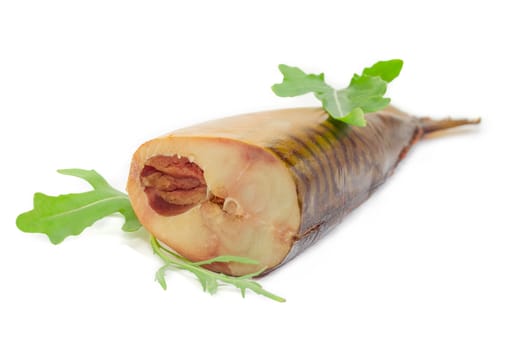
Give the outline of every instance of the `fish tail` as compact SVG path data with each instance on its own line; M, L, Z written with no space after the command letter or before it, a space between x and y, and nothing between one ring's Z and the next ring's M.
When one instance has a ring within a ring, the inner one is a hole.
M449 118L436 120L431 118L425 117L420 119L422 126L423 134L427 134L435 132L464 125L478 124L481 122L481 118L471 119L455 119Z

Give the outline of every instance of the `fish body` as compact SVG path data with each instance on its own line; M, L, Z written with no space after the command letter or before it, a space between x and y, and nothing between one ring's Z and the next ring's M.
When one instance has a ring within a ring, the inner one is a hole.
M267 273L289 261L325 235L350 212L366 200L391 174L410 148L426 133L480 121L419 118L411 116L393 107L389 107L381 111L366 115L367 126L362 128L350 126L329 117L322 108L302 108L261 112L219 119L178 130L147 142L140 147L133 156L128 183L128 191L133 208L142 224L161 242L191 260L204 260L220 255L244 256L259 261L259 266L234 263L214 263L207 268L232 275L243 275L265 268Z

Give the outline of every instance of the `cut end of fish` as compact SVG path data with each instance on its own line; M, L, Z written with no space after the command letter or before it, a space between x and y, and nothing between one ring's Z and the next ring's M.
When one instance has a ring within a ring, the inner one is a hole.
M208 137L168 135L146 143L139 148L133 157L127 189L135 212L145 228L164 244L191 260L196 261L206 260L221 255L232 255L250 258L258 261L260 265L252 265L236 263L215 263L207 267L213 270L232 275L242 275L255 272L265 267L270 269L281 263L291 249L300 224L300 212L294 180L281 160L266 149L240 141L216 137Z

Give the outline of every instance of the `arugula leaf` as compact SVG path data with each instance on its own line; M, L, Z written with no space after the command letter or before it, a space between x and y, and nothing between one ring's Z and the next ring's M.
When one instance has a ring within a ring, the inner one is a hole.
M283 64L279 65L279 69L283 76L283 82L272 86L274 93L282 97L290 97L302 95L311 92L321 101L323 107L331 117L355 126L366 126L365 114L383 109L390 103L390 99L383 97L386 92L387 84L399 75L404 61L397 59L386 61L379 61L372 66L364 69L361 75L355 74L347 88L337 90L324 82L324 74L307 74L297 67L288 66Z
M387 82L391 82L394 79L399 75L403 65L403 61L399 59L394 59L387 61L380 61L376 62L373 66L363 69L362 75L376 76Z
M118 212L124 216L125 221L122 227L123 231L131 232L138 230L141 226L132 208L127 195L111 187L103 177L93 170L73 169L58 170L59 173L84 179L93 187L93 191L55 196L49 196L42 193L34 193L34 209L18 216L16 222L18 228L24 232L33 233L45 233L53 244L57 244L63 241L67 236L77 235L97 221L111 214Z
M93 191L55 196L50 196L40 193L34 193L34 209L17 216L16 224L21 231L33 233L45 233L53 244L58 244L69 236L80 234L83 230L102 218L118 212L124 216L125 221L121 230L129 232L138 230L142 227L133 210L127 195L111 187L105 179L94 170L72 169L57 170L61 174L74 176L84 179L93 187ZM155 254L159 255L165 263L155 274L155 279L163 289L167 288L165 276L167 270L173 269L186 270L194 274L202 285L204 291L213 294L217 292L220 282L233 285L240 289L244 298L246 288L272 299L281 302L286 300L263 289L261 285L251 279L264 271L264 269L254 273L238 277L229 276L205 269L203 265L211 264L217 262L236 262L246 264L259 264L255 260L243 257L225 255L198 262L193 262L161 246L152 235L150 242Z
M283 76L283 82L280 84L276 84L272 86L272 90L279 96L284 97L292 97L302 95L310 92L314 92L318 93L331 91L331 87L324 82L324 74L322 73L318 75L304 73L300 68L280 64L279 69Z
M249 289L256 293L264 296L279 302L284 302L285 299L267 291L258 283L251 279L261 274L266 269L264 268L257 272L237 277L215 272L206 269L201 265L210 264L216 262L235 262L247 264L259 264L254 260L242 257L232 256L219 256L215 258L198 262L193 262L162 246L154 236L151 236L150 241L154 253L160 257L165 264L157 270L155 280L160 284L163 289L167 288L165 277L166 271L170 269L186 270L195 275L203 287L203 291L214 294L218 291L220 281L234 286L240 289L242 297L245 297L246 290Z

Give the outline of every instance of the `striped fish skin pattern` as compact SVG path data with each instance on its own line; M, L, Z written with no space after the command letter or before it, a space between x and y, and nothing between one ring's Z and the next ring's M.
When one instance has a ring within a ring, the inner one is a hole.
M301 223L293 245L288 255L276 268L290 260L324 236L351 211L365 201L393 172L396 166L410 148L424 133L419 119L404 114L383 112L367 115L367 127L353 127L328 117L321 123L306 125L274 140L268 148L284 162L291 172L297 187L297 191L301 213Z

